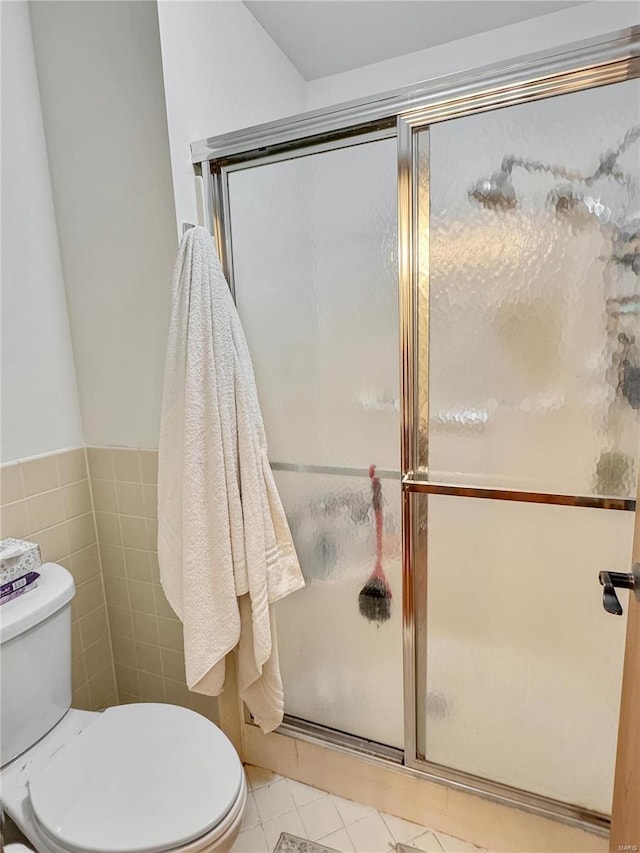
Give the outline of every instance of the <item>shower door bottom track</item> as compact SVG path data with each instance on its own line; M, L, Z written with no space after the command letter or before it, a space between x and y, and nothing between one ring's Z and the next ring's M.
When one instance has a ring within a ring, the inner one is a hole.
M610 828L610 816L519 789L481 777L419 759L410 765L406 763L403 750L382 744L286 714L283 723L274 733L300 740L349 755L360 760L460 790L470 794L588 831L602 837L608 837ZM247 710L245 723L254 724L251 716Z

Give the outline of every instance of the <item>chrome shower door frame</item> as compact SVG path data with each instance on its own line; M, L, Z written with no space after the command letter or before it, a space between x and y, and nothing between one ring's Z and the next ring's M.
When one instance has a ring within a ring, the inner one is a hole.
M421 494L453 494L501 500L594 507L611 510L634 511L636 501L577 495L561 495L430 482L425 470L418 471L417 300L417 177L416 136L431 125L442 121L624 81L640 77L640 27L525 57L522 61L502 63L471 73L458 74L395 91L192 143L192 162L204 179L214 236L231 289L235 293L228 179L233 171L398 135L398 210L401 406L401 450L403 574L403 644L405 733L404 771L489 799L604 834L610 822L607 816L428 762L424 749L426 682L426 550L415 497ZM398 767L398 752L288 717L279 732L359 756L366 760ZM422 410L428 409L428 388L420 388ZM421 354L428 365L428 351Z

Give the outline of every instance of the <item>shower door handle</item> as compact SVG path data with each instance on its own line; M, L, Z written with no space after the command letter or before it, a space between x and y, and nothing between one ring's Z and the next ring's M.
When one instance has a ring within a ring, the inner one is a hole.
M599 582L604 587L603 592L603 606L606 611L613 615L623 615L623 610L614 588L624 588L634 590L636 595L640 594L640 564L633 565L633 573L623 573L603 571L599 572Z

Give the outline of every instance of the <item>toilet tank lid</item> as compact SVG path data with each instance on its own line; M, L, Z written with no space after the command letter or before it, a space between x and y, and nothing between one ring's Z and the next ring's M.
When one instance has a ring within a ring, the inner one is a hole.
M0 644L3 644L28 630L54 614L67 604L73 597L75 590L73 578L68 570L56 563L44 563L39 570L40 576L36 588L0 606Z

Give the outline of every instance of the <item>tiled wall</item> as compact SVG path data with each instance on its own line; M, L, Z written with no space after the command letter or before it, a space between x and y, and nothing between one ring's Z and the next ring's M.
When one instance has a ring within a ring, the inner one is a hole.
M167 602L160 585L157 558L157 451L96 447L88 448L88 458L111 633L119 698L121 703L144 701L168 702L191 708L218 722L218 703L216 699L189 692L185 680L182 626Z
M77 590L72 604L73 680L73 706L81 709L96 710L117 702L117 696L103 582L97 545L95 524L84 449L74 449L0 466L0 487L2 506L0 514L0 536L23 538L40 544L43 561L58 561L72 572Z

